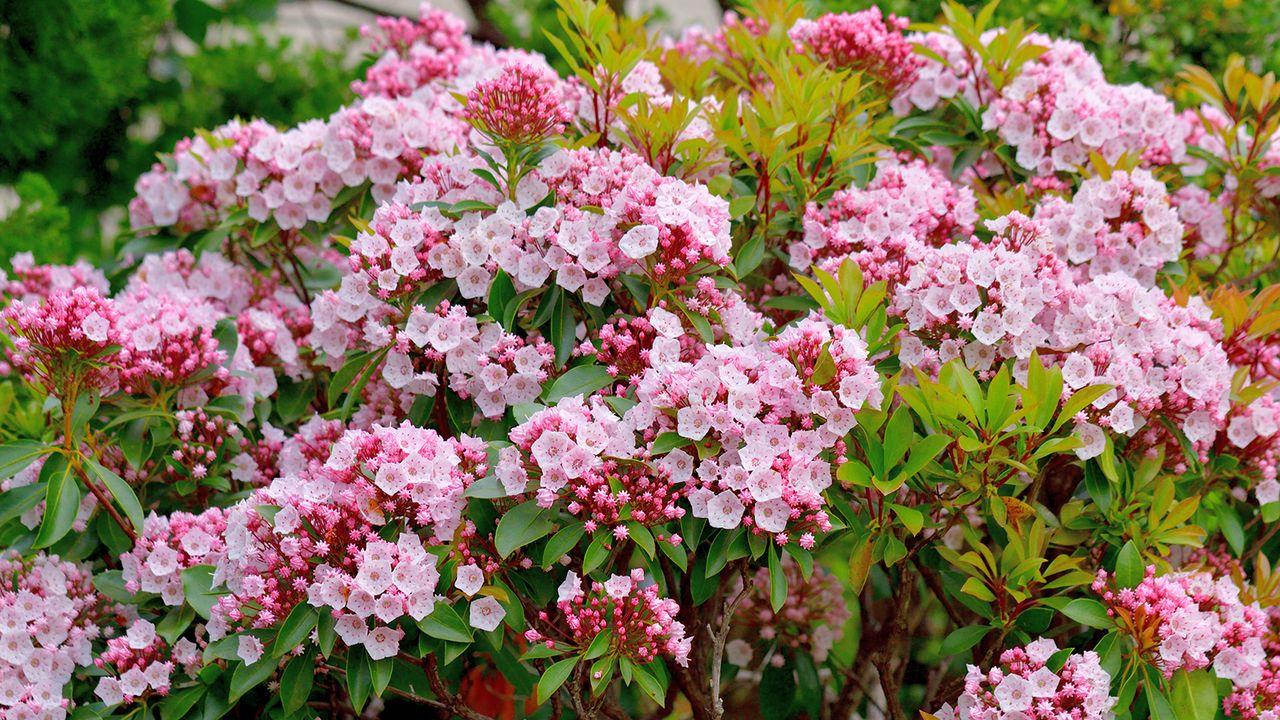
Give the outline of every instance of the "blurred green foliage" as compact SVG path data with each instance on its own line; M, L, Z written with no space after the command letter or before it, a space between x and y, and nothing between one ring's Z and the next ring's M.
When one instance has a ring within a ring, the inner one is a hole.
M44 261L68 260L74 256L99 256L105 249L100 217L104 210L127 203L136 177L195 128L216 126L234 117L259 117L284 126L328 114L350 99L348 84L353 72L346 52L297 47L287 39L268 39L259 28L275 14L277 0L45 0L0 0L0 185L13 185L22 204L0 223L0 253L31 248Z

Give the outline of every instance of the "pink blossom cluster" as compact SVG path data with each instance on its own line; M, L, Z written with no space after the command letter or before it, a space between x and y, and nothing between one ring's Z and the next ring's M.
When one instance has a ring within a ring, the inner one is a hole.
M117 306L126 309L122 315L121 330L129 340L122 347L119 357L121 390L126 393L140 395L154 394L156 389L184 388L190 384L198 384L200 393L207 397L217 396L231 381L231 371L223 366L227 359L213 335L214 326L223 314L211 306L191 303L185 299L180 300L165 294L155 294L142 290L117 297Z
M89 667L93 660L92 643L101 633L100 623L112 611L93 587L93 574L89 568L40 553L26 560L15 551L10 550L0 555L0 644L0 716L11 718L64 717L70 705L63 691L77 667Z
M1186 156L1187 127L1180 121L1170 100L1141 84L1118 86L1107 83L1098 62L1081 44L1056 39L1049 43L1047 52L1023 66L1019 75L992 100L983 115L984 129L996 131L1003 140L1014 147L1017 164L1043 176L1059 171L1072 171L1088 163L1089 153L1096 152L1113 164L1124 154L1132 154L1151 167L1180 163Z
M308 602L312 605L331 610L335 620L335 631L348 647L364 646L372 659L379 660L394 656L398 651L403 631L391 625L398 619L407 616L417 621L432 613L436 600L435 592L439 579L435 556L427 553L418 535L407 532L399 534L395 543L371 537L350 562L339 565L323 564L316 568L313 580L307 588Z
M1261 668L1261 678L1256 685L1250 688L1236 688L1224 699L1223 704L1227 717L1245 720L1280 720L1280 657L1269 656Z
M70 290L76 287L92 287L104 295L109 294L109 284L102 271L82 260L69 265L36 264L32 252L18 252L10 258L11 271L7 274L0 268L0 304L13 300L29 302L37 301L57 290Z
M65 391L85 388L112 389L117 382L116 374L108 364L126 341L118 306L91 286L80 286L66 290L55 290L38 300L17 300L0 312L0 320L6 324L14 345L9 358L14 368L29 382L42 386L51 394L57 395Z
M371 182L376 199L390 196L398 179L412 176L421 167L423 154L453 150L463 142L464 126L436 106L409 99L373 97L335 112L327 121L310 121L282 132L258 120L246 125L236 120L202 136L179 142L171 159L172 168L160 164L137 181L137 196L130 204L131 221L135 228L176 226L181 233L213 227L242 207L255 222L274 220L281 229L294 230L329 219L334 202L341 190Z
M535 496L540 507L551 507L559 500L570 514L582 518L588 532L604 529L620 540L628 537L627 520L650 527L681 518L686 511L676 504L682 495L679 485L688 479L691 461L684 451L675 451L657 460L646 458L634 437L609 406L597 396L586 402L579 396L572 396L536 413L510 432L511 445L500 450L496 475L510 495L524 494L530 481L536 481ZM680 539L673 535L670 541L677 545Z
M397 520L408 530L425 529L438 541L448 541L460 524L466 486L483 475L487 460L484 442L465 436L443 439L436 432L404 424L398 427L377 427L367 430L348 430L337 439L323 464L303 463L296 475L282 475L227 513L226 554L216 565L215 582L225 583L231 593L218 601L210 630L215 639L234 625L264 629L283 619L298 603L314 598L309 589L339 572L356 579L364 564L395 560L376 550L367 555L361 551L373 544L385 551L377 530ZM421 567L424 559L406 549L413 560L405 565ZM260 510L263 506L280 508L265 516ZM349 608L360 617L369 616L360 609Z
M513 145L533 145L563 132L567 123L572 119L572 112L566 104L559 76L549 68L519 63L505 66L496 77L478 82L467 95L463 117L491 141L509 143Z
M647 664L663 656L671 657L680 666L687 667L693 639L686 636L684 624L676 619L680 608L674 600L660 597L657 585L644 583L644 570L635 569L628 575L613 575L605 582L593 581L587 588L575 572L570 571L559 588L557 606L559 613L554 625L549 613L541 611L538 616L542 624L551 626L547 633L534 629L526 630L525 639L532 643L545 643L551 648L562 634L565 641L576 647L587 648L601 633L609 633L609 654L626 658L638 664Z
M180 606L185 599L182 572L195 565L215 565L221 558L225 549L224 537L226 526L225 511L219 508L210 508L198 514L178 511L169 515L149 515L144 523L144 530L131 550L120 557L120 567L126 588L133 593L144 592L158 594L167 606Z
M800 19L787 33L795 43L797 52L808 52L837 69L848 69L866 74L880 85L890 99L915 82L918 69L925 62L903 34L910 20L891 14L885 17L879 7L873 6L865 10L853 13L827 13L816 20Z
M940 720L1056 720L1063 718L1086 720L1104 720L1114 716L1113 709L1117 701L1110 693L1111 676L1101 667L1097 654L1091 651L1070 654L1057 672L1046 665L1058 651L1056 642L1041 638L1023 648L1013 648L1002 653L999 665L985 672L973 665L969 665L964 690L954 708L949 704L933 714Z
M379 57L366 71L364 79L352 83L352 89L361 96L378 95L388 97L410 96L417 90L439 79L452 78L460 62L473 48L462 19L423 3L417 21L404 17L379 17L374 25L361 26L361 35L370 39L370 51Z
M205 251L198 259L187 249L145 256L124 290L125 296L165 295L174 302L199 309L199 323L213 328L223 318L234 318L239 339L236 355L232 360L233 369L254 375L253 386L266 391L275 389L273 367L296 379L310 374L303 352L303 341L311 330L311 317L307 306L293 289L284 284L277 273L252 271L231 262L217 252ZM319 262L326 253L298 248L299 260L303 262Z
M684 285L702 263L716 268L728 264L730 247L728 202L711 194L703 185L663 176L634 154L624 151L582 149L555 153L540 165L539 172L563 207L550 239L555 243L544 260L557 271L557 284L573 292L592 274L608 280L620 272L638 272L661 286Z
M844 595L844 586L838 578L816 564L811 575L806 580L799 565L788 556L782 562L787 588L786 601L776 613L770 605L770 580L768 567L757 568L744 599L738 606L732 625L745 631L748 642L755 639L811 654L816 663L825 663L831 649L843 636L845 623L849 620L850 614ZM745 654L751 651L749 647L744 651L735 647L735 652ZM780 661L784 658L779 654L775 654Z
M1223 202L1228 193L1224 193L1216 198L1207 190L1197 185L1189 184L1177 189L1170 197L1171 202L1177 210L1186 232L1184 245L1190 249L1195 257L1203 257L1221 252L1226 248L1227 242L1226 215Z
M837 191L825 205L809 204L804 216L804 238L789 247L790 265L801 272L813 265L833 272L845 258L854 258L869 282L884 280L892 286L905 279L918 258L921 246L940 246L971 236L978 217L975 197L971 189L952 183L942 171L919 160L884 159L877 163L875 177L863 188L853 187Z
M896 285L891 294L890 312L904 320L910 333L901 338L899 357L906 366L934 369L959 356L973 369L984 371L1005 358L1028 358L1034 350L1047 345L1055 309L1076 285L1070 269L1050 252L1043 226L1018 213L987 222L987 228L998 234L987 244L976 239L934 248L920 248L903 282Z
M1072 390L1101 382L1114 387L1093 403L1097 423L1118 434L1134 436L1148 449L1172 441L1162 423L1149 423L1148 419L1163 418L1177 425L1196 448L1203 452L1223 425L1229 405L1231 368L1221 345L1221 326L1200 298L1192 298L1184 307L1158 289L1144 287L1131 277L1109 273L1077 288L1047 327L1051 328L1045 347L1058 350L1065 386ZM1076 451L1082 457L1092 457L1102 451L1102 431L1088 423L1078 426L1086 445Z
M824 455L829 448L842 455L842 438L855 424L854 412L867 404L878 404L881 392L874 366L866 360L866 344L859 335L813 317L770 343L747 347L711 346L692 364L673 359L652 365L636 386L637 405L628 410L623 421L648 442L669 431L694 444L719 445L719 453L696 462L685 450L670 451L663 460L676 472L672 477L691 486L686 492L694 516L707 518L712 527L731 529L743 524L755 532L770 533L780 546L790 541L787 532L801 532L801 546L813 546L812 531L829 529L821 493L831 483L831 459ZM825 346L835 361L836 373L820 385L812 376L812 364L803 371L796 365L816 358Z
M1156 576L1154 566L1149 566L1143 580L1136 587L1117 589L1107 571L1100 570L1093 584L1122 631L1133 635L1139 642L1138 650L1170 677L1179 669L1191 671L1211 666L1217 678L1229 680L1238 687L1251 687L1259 682L1266 653L1263 640L1269 628L1268 616L1255 603L1246 605L1240 598L1240 589L1230 577L1217 577L1207 572L1183 572Z
M963 98L970 106L981 107L994 93L991 83L980 63L948 29L924 33L913 33L907 36L908 41L923 48L936 57L924 56L924 63L917 68L915 80L892 99L891 106L897 115L906 115L915 110L929 111L955 97ZM994 39L998 32L993 30L982 34L981 41L987 43ZM1032 43L1047 44L1048 38L1033 34Z
M1240 458L1246 471L1256 476L1257 480L1254 490L1258 503L1262 505L1280 501L1280 482L1277 475L1280 464L1280 403L1270 396L1263 396L1248 406L1233 408L1227 420L1225 437L1220 437L1214 450Z
M232 477L237 481L258 486L267 484L279 477L294 478L320 475L332 448L348 429L340 419L328 419L315 415L299 425L296 431L287 436L281 431L268 425L262 428L262 437L245 447L243 452L232 460Z
M173 672L180 669L191 677L202 666L201 652L194 642L186 638L180 639L171 646L157 634L155 625L143 618L132 622L126 634L108 640L106 650L94 659L95 666L110 673L100 677L94 693L108 706L133 703L152 695L164 696L169 694Z
M1050 197L1038 206L1034 218L1044 224L1055 253L1070 264L1081 267L1081 280L1113 272L1125 273L1146 285L1154 284L1156 273L1167 263L1176 261L1182 251L1184 230L1178 210L1172 207L1164 185L1147 171L1139 169L1131 173L1118 169L1107 179L1093 177L1084 181L1069 201L1059 197Z

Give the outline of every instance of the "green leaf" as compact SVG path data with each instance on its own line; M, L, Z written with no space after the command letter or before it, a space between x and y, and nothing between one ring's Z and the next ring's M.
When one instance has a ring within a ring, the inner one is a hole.
M514 302L517 293L512 281L505 271L498 269L490 288L488 298L488 307L489 315L499 322L506 331L511 332L515 311ZM511 312L508 316L508 308Z
M765 718L788 718L794 701L797 689L793 666L789 662L780 667L767 663L762 672L758 690L759 694L759 705L761 716Z
M295 712L305 706L309 698L314 682L314 675L315 663L314 650L310 650L306 653L290 661L281 675L280 688L280 694L282 705L287 713Z
M994 629L989 626L967 626L956 629L943 640L939 653L944 656L953 656L966 651L974 646Z
M358 352L350 354L339 369L331 377L327 392L327 402L329 407L337 406L337 401L366 366L374 353L368 352Z
M8 479L30 465L42 455L49 451L49 446L38 441L22 439L13 441L0 445L0 480Z
M905 455L912 442L913 434L913 424L910 412L905 404L899 406L893 413L885 429L884 455L883 466L886 473L898 463Z
M126 481L113 471L101 465L94 458L87 458L89 471L97 481L102 483L115 499L138 534L143 532L144 515L142 507L133 489Z
M632 671L635 682L640 687L641 691L659 707L663 707L665 703L666 685L663 681L650 672L645 665L635 665Z
M185 717L195 704L204 697L207 691L206 687L200 685L178 691L166 697L160 705L160 720L180 720Z
M554 663L543 673L538 682L537 689L537 704L544 704L551 698L571 675L579 660L577 655Z
M230 686L229 699L233 703L250 690L268 680L275 672L278 666L277 660L272 657L265 655L253 664L240 664L235 670L232 677Z
M909 478L920 472L931 461L952 442L952 438L945 435L936 434L926 436L912 446L902 470L902 477Z
M770 604L773 611L777 613L786 602L788 591L787 582L775 544L770 543L768 553L768 567L770 586L769 590Z
M369 659L370 672L373 692L376 696L381 697L391 680L395 665L395 658L391 657L378 660Z
M38 549L48 547L61 539L71 530L78 512L82 496L79 485L65 456L60 453L49 458L41 469L40 479L46 488L44 516L36 537L34 547Z
M427 635L445 641L461 643L469 643L474 640L470 626L458 614L452 605L442 602L437 602L432 613L418 623L418 627Z
M1218 510L1219 527L1224 537L1237 557L1243 556L1245 540L1244 530L1238 514L1233 506L1224 503Z
M346 672L347 688L352 707L358 711L362 709L370 694L372 683L370 664L367 653L361 648L357 647L349 649L347 659Z
M583 659L592 660L602 656L609 650L612 634L607 631L597 634L582 655Z
M1133 541L1129 540L1122 548L1117 557L1115 573L1115 580L1119 588L1123 589L1136 587L1145 578L1145 567L1141 555Z
M572 367L554 381L544 394L544 402L551 406L563 398L574 396L586 396L610 384L614 379L605 367L598 365L591 364Z
M923 513L915 508L894 504L889 504L889 507L912 535L918 534L923 527L924 519Z
M39 483L17 487L0 494L0 526L19 517L34 508L45 498L46 490L45 486Z
M495 547L502 558L507 558L516 550L547 535L552 530L552 522L548 510L538 507L535 501L528 501L509 510L498 523L494 536Z
M1150 711L1150 720L1184 720L1185 717L1174 710L1168 698L1160 691L1158 683L1148 682L1145 686L1145 691Z
M195 617L195 610L184 604L171 610L156 626L156 632L167 642L171 645L182 635Z
M745 195L734 198L729 204L730 218L737 219L743 216L752 210L756 205L756 197L749 195Z
M668 431L662 433L655 438L651 446L650 451L654 457L666 454L673 450L686 446L694 442L673 431Z
M317 624L319 617L318 609L307 603L299 603L290 613L280 628L273 645L272 656L278 658L292 651L302 645L308 638L312 630Z
M561 529L549 540L544 550L542 563L543 567L549 567L574 548L585 534L584 525L580 522L576 522Z
M212 582L214 569L213 565L197 565L182 571L181 576L186 601L202 618L210 619L211 610L223 593L212 592Z
M609 551L605 545L605 538L608 533L602 533L593 537L584 555L583 564L583 575L587 575L603 564L608 557Z
M1219 695L1214 676L1207 670L1199 670L1189 673L1185 670L1180 670L1173 676L1170 694L1170 700L1173 707L1177 708L1178 717L1188 720L1213 720L1217 717Z
M1108 629L1115 625L1114 620L1108 616L1106 607L1100 601L1090 598L1078 598L1071 601L1061 608L1060 612L1067 617L1086 626L1101 629Z
M766 251L763 234L753 234L743 245L738 252L733 263L734 271L739 278L748 275L758 267L764 259ZM754 198L748 197L738 199L747 200L754 205Z

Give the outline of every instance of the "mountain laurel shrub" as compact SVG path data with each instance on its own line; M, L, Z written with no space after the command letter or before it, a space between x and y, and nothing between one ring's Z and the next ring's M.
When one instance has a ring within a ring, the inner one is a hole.
M136 181L131 237L110 267L40 264L29 252L12 255L0 286L4 334L0 418L0 718L398 717L401 712L467 718L769 717L934 719L1276 718L1280 701L1280 523L1280 288L1280 87L1233 59L1220 74L1189 66L1175 82L1197 101L1183 108L1145 86L1113 84L1083 46L948 4L942 25L917 25L877 9L807 18L798 4L769 0L713 29L664 38L587 0L561 0L555 45L567 77L540 55L473 42L458 19L425 7L418 19L386 18L365 31L374 60L352 86L357 101L291 128L245 117L192 134Z

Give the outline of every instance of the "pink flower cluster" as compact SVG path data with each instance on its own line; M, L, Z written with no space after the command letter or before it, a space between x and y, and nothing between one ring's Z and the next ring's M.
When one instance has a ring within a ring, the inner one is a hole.
M396 180L414 175L421 166L423 154L447 151L459 147L464 137L463 125L437 107L409 99L373 97L336 112L326 121L311 121L282 132L258 120L246 125L236 120L204 135L181 141L175 149L170 168L160 163L136 182L137 197L130 203L131 221L135 228L176 226L181 233L213 227L242 207L255 222L273 220L284 230L297 230L309 223L328 220L335 199L343 189L371 183L378 199L391 196Z
M77 287L92 287L105 296L109 291L109 284L103 272L83 260L71 265L56 265L36 264L32 252L19 252L10 257L11 273L6 273L0 268L0 305L14 299L33 303L57 290L70 290Z
M1095 58L1076 42L1056 40L1049 43L1049 51L1024 66L1018 76L993 99L983 115L984 129L994 130L1016 150L1016 163L1038 174L1049 175L1057 171L1072 171L1088 162L1089 153L1097 152L1111 164L1128 152L1151 166L1177 164L1185 158L1188 129L1179 119L1173 105L1167 98L1140 84L1120 86L1108 84Z
M805 579L798 564L788 556L783 560L783 573L787 582L787 599L775 614L770 603L770 580L768 567L757 568L747 595L737 609L732 626L745 631L748 643L755 639L811 654L816 664L825 662L833 645L843 637L844 627L850 616L841 581L825 569L815 565L812 576ZM781 654L775 654L778 663L785 659Z
M1007 650L1000 656L1000 665L985 672L975 666L969 665L964 691L954 708L949 704L933 714L940 720L1057 720L1064 718L1083 720L1105 720L1112 717L1116 699L1110 695L1110 676L1101 666L1097 654L1091 651L1071 654L1057 672L1046 666L1048 662L1059 650L1054 640L1039 639L1024 647Z
M348 430L336 441L324 464L289 462L297 474L281 476L227 513L226 554L216 566L215 582L225 583L231 593L218 601L210 630L215 639L235 624L262 629L282 620L298 603L313 600L338 608L336 597L351 594L313 593L316 584L336 578L349 592L357 587L341 580L357 578L366 564L381 574L383 562L395 564L399 552L406 553L405 573L423 571L424 558L415 552L409 539L392 554L376 531L398 519L408 531L424 528L439 542L450 539L461 522L465 488L483 474L487 460L484 442L465 436L444 440L436 432L405 424L398 427L375 427L371 430ZM403 612L413 589L385 601L400 600ZM364 605L349 608L356 617L368 617ZM424 596L413 601L413 608L422 608L431 598ZM265 515L259 509L264 506L280 508Z
M935 58L926 56L923 64L918 67L915 81L891 100L891 108L899 115L907 115L915 109L929 111L955 97L960 97L974 107L983 106L993 93L990 81L980 63L975 64L976 58L946 29L940 31L924 33L913 33L907 36L908 41L920 46L944 60L940 62ZM980 39L985 43L995 38L997 31L987 31ZM1048 39L1043 36L1033 36L1037 44L1047 44Z
M744 347L710 346L696 362L686 363L674 358L653 364L636 386L637 405L627 411L623 421L649 443L663 432L672 432L692 443L719 444L719 453L697 462L684 449L668 453L664 459L676 473L673 478L693 486L686 491L694 516L707 518L712 527L731 529L743 524L757 532L771 533L780 546L789 542L788 531L802 532L801 546L812 546L812 531L830 528L820 493L831 483L831 462L823 455L829 447L842 454L842 438L855 424L854 412L869 403L878 404L881 391L874 367L866 358L866 345L860 336L814 317L787 331L773 343ZM814 361L825 345L833 359L837 372L821 385L814 381L811 364L802 369L796 365Z
M372 538L356 554L352 562L339 565L321 564L307 590L309 604L331 610L335 619L335 630L348 647L364 645L372 659L378 660L394 656L398 651L403 631L390 625L404 615L420 621L434 610L439 573L436 568L436 556L428 554L416 534L406 532L399 535L395 543Z
M1083 182L1069 201L1056 197L1049 198L1038 207L1033 217L1044 225L1057 255L1072 265L1082 266L1081 280L1117 271L1130 276L1147 285L1154 285L1156 273L1167 263L1177 260L1182 250L1184 229L1177 210L1171 206L1164 184L1145 170L1137 170L1131 173L1117 170L1107 179L1093 177Z
M460 61L472 51L473 47L462 19L423 3L417 21L404 17L378 17L375 26L362 26L360 34L371 39L370 51L379 57L366 71L364 80L351 83L353 90L360 96L407 97L436 80L451 78L457 71Z
M231 372L223 365L227 359L213 335L213 328L222 314L211 306L198 305L163 294L155 294L141 290L118 297L118 306L126 309L121 324L128 341L122 348L119 356L121 389L126 393L142 395L154 393L156 386L163 389L183 388L192 383L198 383L205 397L216 396L231 382Z
M1245 471L1258 477L1254 491L1259 504L1263 505L1280 501L1280 482L1277 475L1280 464L1280 403L1270 396L1263 396L1247 406L1232 409L1228 419L1224 436L1220 436L1215 451L1241 458Z
M15 550L0 554L0 644L0 716L16 718L64 717L70 707L63 690L77 667L88 667L92 662L92 642L101 632L100 624L110 610L94 588L91 569L39 553L25 561Z
M108 640L106 650L93 660L96 667L111 672L99 679L95 693L106 705L130 704L152 694L160 696L169 695L172 674L179 668L192 677L202 664L201 653L195 643L186 638L179 639L172 647L156 633L156 627L148 620L138 619L131 624L126 634Z
M107 365L126 341L119 310L114 302L92 287L82 286L67 290L54 290L40 300L16 301L0 312L0 320L7 324L14 344L10 359L14 367L29 382L40 385L51 394L57 395L68 390L89 387L108 390L117 382L114 371Z
M165 605L180 606L185 598L181 572L196 565L214 565L220 561L225 550L224 536L226 527L225 511L219 508L210 508L198 514L176 512L166 516L151 515L145 520L143 532L132 549L120 557L120 565L126 588L133 593L143 592L159 594Z
M892 286L904 280L925 246L940 246L971 236L978 217L975 197L971 189L953 184L942 171L917 159L903 162L891 158L877 162L875 177L863 188L854 187L837 191L826 205L809 204L804 216L804 238L789 247L790 265L801 272L813 265L832 272L847 258L855 259L869 282L884 280Z
M216 252L203 252L198 259L188 250L178 250L144 257L125 290L126 296L146 297L163 295L197 313L199 324L211 328L224 318L234 318L240 342L232 362L233 369L239 371L238 383L248 392L268 393L275 391L274 367L297 379L311 372L302 353L302 342L311 330L310 313L305 303L273 273L252 271L231 262ZM300 262L318 262L325 255L301 246L297 251ZM244 375L253 375L250 382Z
M660 597L656 584L644 585L644 570L635 569L628 575L614 575L605 582L593 582L586 589L577 574L571 571L559 588L557 605L559 616L549 635L534 629L526 631L525 638L532 643L545 643L552 648L562 635L564 640L575 647L587 648L600 633L608 633L610 638L609 653L641 664L647 664L662 656L669 656L682 667L687 667L693 639L686 636L684 625L676 619L680 607L674 600ZM544 626L553 623L550 614L542 610L538 617Z
M631 434L606 403L594 397L588 405L579 395L560 400L556 406L535 413L509 433L512 445L501 449L496 474L509 494L522 494L532 478L537 481L536 498L539 506L550 507L562 500L568 513L583 519L587 531L610 530L619 540L628 537L627 520L649 527L682 517L685 511L675 503L682 497L678 485L688 479L690 463L687 453L672 453L655 462L648 462ZM673 536L671 542L678 545L680 538Z
M904 365L932 369L962 355L969 368L985 371L995 363L1011 357L1026 358L1048 341L1053 312L1076 284L1068 267L1049 251L1043 227L1018 213L985 223L998 235L986 244L976 239L919 251L904 280L892 290L890 311L905 320L909 333L900 340L900 357Z
M534 145L563 132L566 124L572 119L572 112L566 104L558 74L545 67L537 67L526 64L513 64L503 68L496 77L477 83L468 94L463 117L493 142L502 142L514 145Z
M788 34L795 43L797 52L808 52L837 69L848 69L866 74L880 85L886 95L891 98L916 81L917 71L925 62L902 33L910 23L908 19L891 14L886 18L877 6L853 13L828 13L815 20L801 19L794 24Z
M1223 425L1229 405L1231 369L1221 345L1221 326L1198 297L1181 306L1157 288L1144 287L1131 277L1110 273L1077 288L1048 327L1053 328L1045 346L1065 352L1056 359L1061 365L1065 384L1070 390L1101 382L1114 387L1093 403L1098 423L1116 433L1137 437L1148 448L1171 441L1161 423L1147 423L1148 418L1164 418L1179 426L1190 442L1203 452ZM1081 457L1092 457L1101 451L1102 432L1084 424L1085 447L1076 450Z
M1211 666L1217 678L1229 680L1238 687L1251 687L1261 680L1261 668L1266 656L1263 639L1269 628L1268 616L1255 604L1245 605L1240 598L1240 589L1230 577L1215 577L1207 572L1187 572L1156 576L1154 566L1149 566L1143 581L1133 588L1115 589L1106 570L1100 570L1093 584L1094 591L1100 594L1122 631L1139 639L1138 651L1157 664L1168 678L1181 668L1190 671Z

